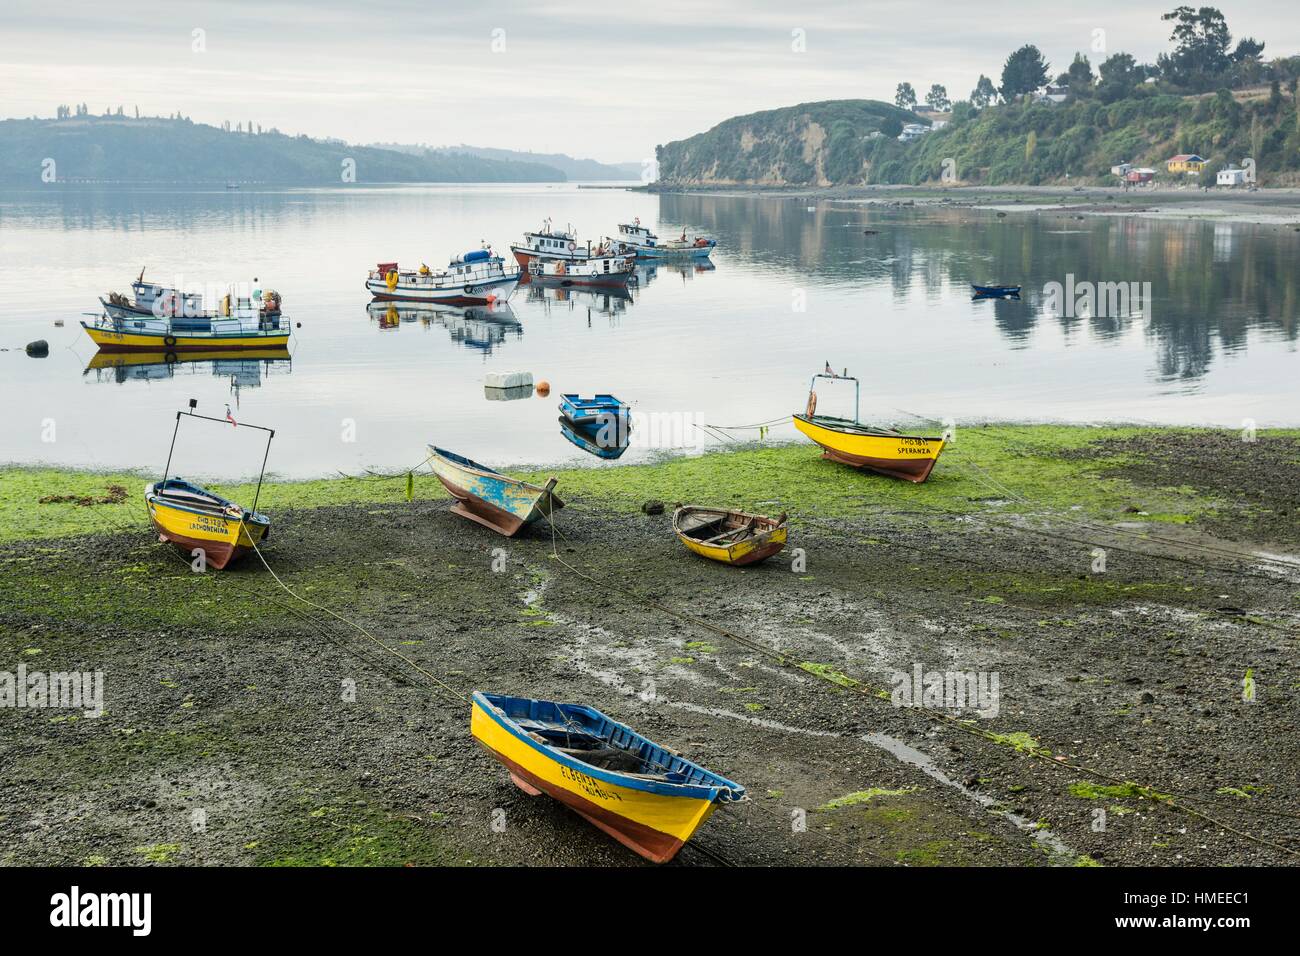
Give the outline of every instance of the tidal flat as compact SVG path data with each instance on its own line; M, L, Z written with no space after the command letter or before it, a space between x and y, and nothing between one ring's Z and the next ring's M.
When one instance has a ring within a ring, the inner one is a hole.
M1300 620L1300 430L1233 431L1123 427L1003 425L961 428L926 484L913 485L844 469L805 444L760 445L639 465L510 471L527 478L558 474L566 508L519 539L505 540L450 513L451 501L428 473L270 483L259 505L274 521L264 558L202 575L149 529L140 491L147 475L14 467L0 471L0 672L103 671L104 714L52 708L0 708L2 864L512 865L529 863L635 865L641 860L550 799L526 797L469 735L467 692L475 689L588 703L748 788L750 800L714 814L673 863L920 865L1290 865L1300 850L1297 624ZM670 530L675 503L723 504L792 517L788 550L752 569L727 568L686 553ZM997 714L895 705L889 690L915 669L998 675ZM250 486L222 485L221 494L245 501Z

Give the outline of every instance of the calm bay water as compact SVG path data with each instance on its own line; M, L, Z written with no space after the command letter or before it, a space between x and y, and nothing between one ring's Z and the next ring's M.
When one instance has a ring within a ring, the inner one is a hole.
M995 419L1182 423L1300 425L1296 354L1300 234L1277 226L1094 217L1082 221L1055 210L1009 214L963 208L882 207L766 196L660 196L568 185L368 187L299 190L68 187L0 192L0 348L0 460L159 471L164 463L176 411L196 397L201 412L277 428L269 470L293 477L413 466L430 440L487 463L596 462L563 439L555 417L559 391L611 391L634 405L634 417L671 412L671 422L746 424L778 418L804 406L809 377L828 362L861 377L863 417L905 425L911 413L959 423ZM688 228L718 237L711 266L662 266L642 274L628 297L522 288L488 320L465 315L372 311L362 282L378 260L436 266L487 239L500 251L547 216L593 241L636 215L666 237ZM280 293L297 328L290 362L234 361L98 368L79 321L108 289L124 292L143 266L153 280L184 285L259 280ZM261 459L258 433L186 422L175 469L197 479L255 474ZM1044 285L1075 282L1151 282L1152 299L1117 315L1053 315ZM484 374L525 369L553 384L551 398L501 402L484 399ZM1022 283L1020 301L970 300L969 281ZM850 409L852 392L821 387L820 411ZM649 429L635 429L624 463L647 457ZM49 358L27 359L21 347L37 337L50 341ZM676 436L691 445L704 436L688 428ZM787 425L769 437L794 437Z

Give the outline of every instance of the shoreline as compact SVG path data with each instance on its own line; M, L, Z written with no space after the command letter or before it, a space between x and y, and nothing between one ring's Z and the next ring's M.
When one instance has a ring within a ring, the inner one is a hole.
M9 598L0 609L0 670L104 670L106 712L97 719L37 708L5 712L0 741L13 762L0 801L10 834L0 864L437 865L638 865L641 861L551 800L525 798L468 734L468 709L427 694L396 654L455 686L588 703L749 788L752 800L710 820L691 841L739 865L1247 865L1295 860L1164 805L1159 794L1196 794L1214 818L1281 842L1300 803L1292 777L1300 759L1290 704L1300 665L1292 646L1300 568L1300 531L1294 517L1300 429L1261 431L1252 444L1225 430L996 426L963 429L921 486L861 473L822 459L813 445L756 446L652 464L562 471L555 539L546 526L507 540L457 516L435 477L419 476L410 502L404 477L267 484L261 506L274 521L264 555L276 579L253 556L221 573L192 574L186 557L151 534L135 483L117 500L111 474L0 469L0 556ZM685 552L670 528L677 499L791 513L788 551L750 569L729 568ZM1000 674L999 713L970 719L984 734L974 738L925 710L890 705L889 681L917 666ZM1101 783L1026 755L1027 747L1107 770L1124 784ZM777 653L793 666L782 669L693 620L720 624ZM291 595L295 593L365 628L390 654ZM1242 702L1241 678L1249 670L1263 688L1258 701ZM47 495L88 495L104 503L36 503ZM713 863L689 844L671 866ZM505 812L504 835L487 826L495 807ZM190 827L193 807L206 808L206 830ZM794 811L807 814L807 833L790 832ZM636 594L689 615L669 618ZM668 506L661 515L641 511L652 497Z
M741 196L766 196L868 205L894 205L906 202L916 206L966 206L998 212L1053 210L1088 215L1134 215L1145 218L1252 223L1261 225L1300 226L1300 187L1263 187L1254 192L1236 190L1162 189L1125 191L1118 187L1092 186L923 186L895 185L815 187L795 186L725 185L708 186L668 185L644 187L646 192L691 195Z

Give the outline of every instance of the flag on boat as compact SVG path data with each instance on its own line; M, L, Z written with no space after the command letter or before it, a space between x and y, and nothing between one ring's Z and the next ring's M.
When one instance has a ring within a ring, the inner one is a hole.
M835 375L830 363L827 361L825 365L825 374L834 377Z
M237 427L237 423L233 416L229 405L227 403L226 408L226 418L232 425Z

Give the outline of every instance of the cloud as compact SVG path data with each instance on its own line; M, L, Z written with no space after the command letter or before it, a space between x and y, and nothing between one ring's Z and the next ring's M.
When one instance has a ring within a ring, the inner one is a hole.
M996 78L1007 53L1027 41L1037 44L1058 71L1081 49L1097 63L1109 52L1126 51L1146 61L1168 48L1169 27L1158 18L1172 3L1139 9L1121 0L1097 0L1077 9L990 0L984 4L762 0L680 0L600 5L572 0L466 4L409 0L364 5L340 0L237 0L169 3L7 0L0 10L0 115L50 115L59 103L87 102L95 113L120 104L149 114L182 112L201 122L242 121L361 142L469 143L579 154L612 161L646 158L656 144L692 134L734 115L814 100L863 97L889 100L902 79L922 90L941 82L956 99L967 95L981 72ZM1281 0L1222 6L1235 35L1266 39L1270 55L1284 55L1300 49L1300 21ZM793 30L803 30L806 53L791 50ZM504 30L505 50L493 53L493 30ZM1095 30L1104 30L1105 53L1094 52ZM195 30L202 31L204 52L195 52Z

